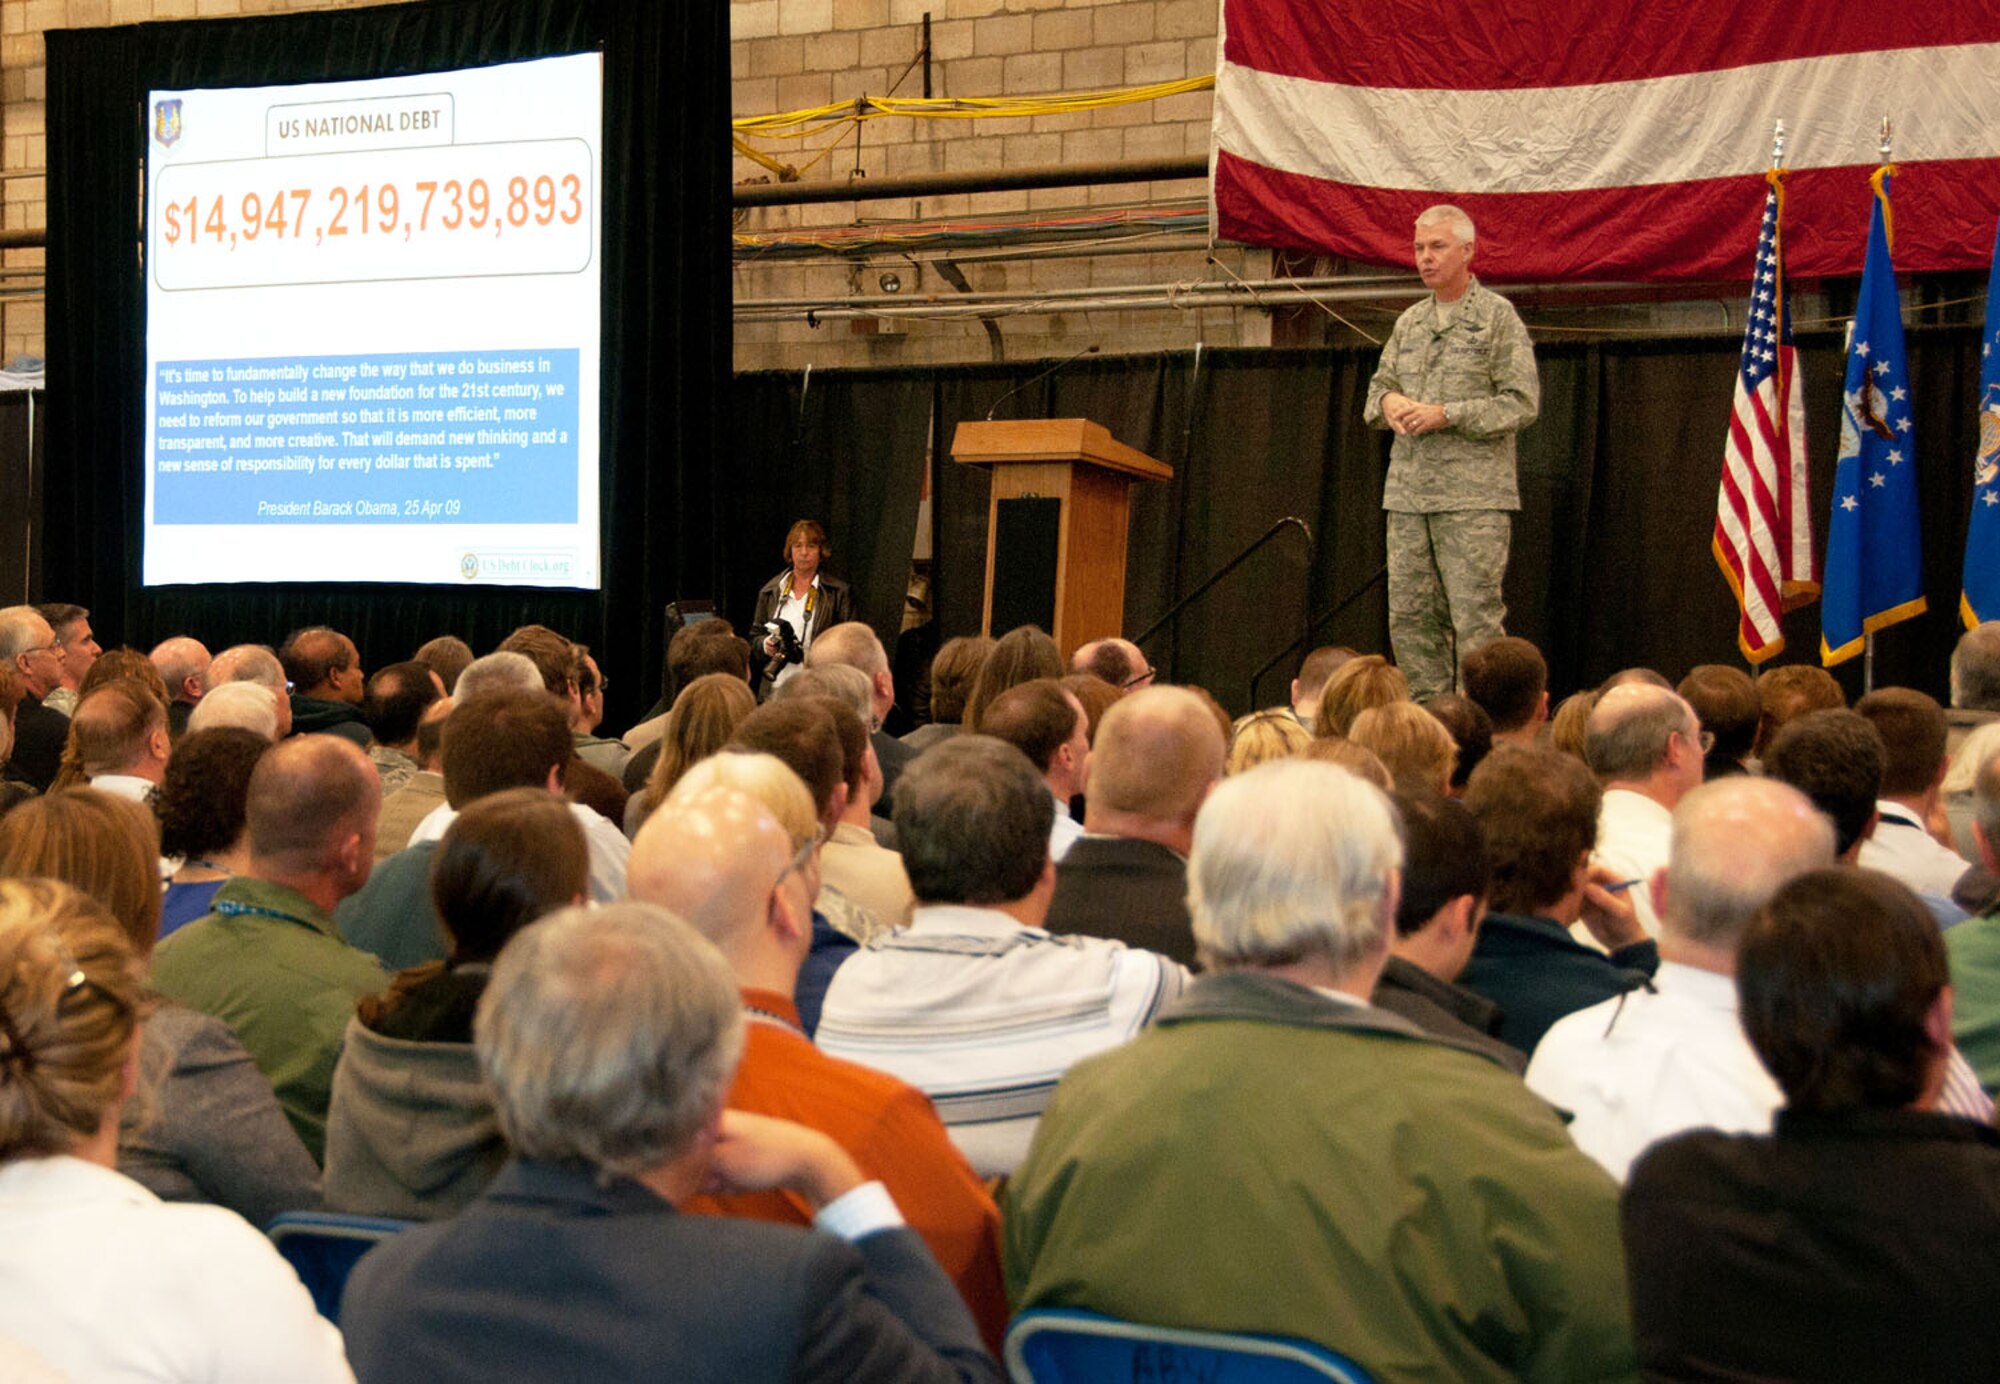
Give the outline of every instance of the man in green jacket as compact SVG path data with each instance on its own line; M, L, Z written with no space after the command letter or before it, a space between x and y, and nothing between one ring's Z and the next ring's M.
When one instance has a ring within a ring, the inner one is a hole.
M343 1034L359 997L387 988L389 975L375 958L343 942L330 916L336 904L367 882L381 797L375 770L361 749L336 736L308 735L285 741L263 756L251 777L245 811L251 854L248 871L223 883L210 914L178 930L161 945L152 970L155 987L166 997L229 1023L273 1086L281 1106L315 1159L322 1158L327 1107Z
M1402 856L1391 808L1381 793L1331 765L1292 759L1223 781L1198 816L1188 872L1195 934L1210 973L1130 1044L1076 1065L1062 1081L1007 1195L1005 1258L1009 1294L1016 1307L1074 1307L1159 1325L1305 1338L1352 1359L1378 1379L1460 1381L1624 1379L1635 1376L1614 1182L1574 1146L1555 1113L1490 1056L1427 1034L1367 1002L1392 938Z

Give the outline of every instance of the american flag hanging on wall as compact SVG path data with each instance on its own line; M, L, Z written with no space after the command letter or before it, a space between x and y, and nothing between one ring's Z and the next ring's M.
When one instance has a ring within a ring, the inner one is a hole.
M1744 5L1732 0L1638 3L1604 0L1373 0L1367 5L1307 0L1224 0L1213 129L1213 218L1222 237L1407 266L1415 214L1445 200L1474 217L1481 247L1475 268L1490 281L1743 279L1757 231L1755 193L1775 120L1790 131L1788 269L1795 275L1855 274L1863 261L1866 234L1852 214L1875 158L1875 133L1884 114L1894 117L1901 189L1925 214L1898 227L1897 260L1904 272L1980 268L2000 201L2000 123L1990 98L2000 66L2000 6L1992 3L1867 5Z
M1780 615L1817 596L1810 531L1805 420L1796 367L1782 248L1785 174L1775 170L1770 175L1754 258L1752 292L1719 485L1713 550L1739 604L1738 644L1748 661L1758 664L1784 650Z

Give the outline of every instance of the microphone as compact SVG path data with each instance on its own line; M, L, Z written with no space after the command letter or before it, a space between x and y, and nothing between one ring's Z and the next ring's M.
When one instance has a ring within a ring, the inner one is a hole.
M1017 394L1057 373L1085 355L1099 353L1100 343L1094 343L1079 351L1059 361L1001 395L986 412L983 421L992 421L1000 405Z

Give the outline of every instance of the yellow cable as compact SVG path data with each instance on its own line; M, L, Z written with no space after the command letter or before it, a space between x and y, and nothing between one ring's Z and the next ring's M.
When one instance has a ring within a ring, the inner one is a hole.
M1214 88L1212 74L1166 82L1089 92L1040 95L958 98L905 98L864 96L832 104L786 112L737 118L731 122L735 133L769 139L803 138L832 121L858 121L890 117L947 119L1020 118L1111 108Z

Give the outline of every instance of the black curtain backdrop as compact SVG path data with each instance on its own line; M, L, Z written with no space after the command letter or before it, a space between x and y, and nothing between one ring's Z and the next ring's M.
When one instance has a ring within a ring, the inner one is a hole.
M1313 528L1313 552L1286 531L1148 641L1147 653L1171 678L1207 685L1233 712L1283 700L1298 660L1301 620L1317 618L1312 641L1387 651L1381 494L1389 436L1359 423L1375 351L1212 351L1078 361L1001 404L997 417L1086 416L1177 469L1173 482L1134 490L1124 632L1137 634L1283 516L1296 514ZM1721 456L1739 347L1733 340L1540 345L1542 416L1519 440L1522 501L1506 585L1510 628L1545 649L1559 696L1637 664L1678 679L1698 662L1745 664L1735 644L1735 604L1709 550ZM753 560L731 564L742 603L772 570L785 517L860 494L914 509L907 426L926 414L935 422L938 462L933 504L936 615L940 638L978 631L985 557L986 475L948 460L951 433L1045 367L1030 363L901 372L814 372L802 416L798 374L754 374L736 380L739 455L766 468ZM1930 613L1879 635L1876 684L1916 686L1943 699L1957 613L1979 366L1977 328L1957 325L1909 332ZM1841 339L1831 332L1801 339L1817 550L1824 554L1844 359ZM843 535L867 577L866 616L886 630L901 580L904 533ZM1819 608L1813 604L1787 616L1785 662L1818 661ZM1853 696L1860 692L1860 659L1834 670ZM819 473L815 468L875 467L875 479ZM892 404L911 416L895 421L880 411ZM1255 687L1251 676L1282 652Z
M592 645L612 685L613 723L628 722L656 689L663 653L658 612L666 599L717 590L721 575L729 361L728 148L715 126L728 105L727 6L636 0L433 0L383 8L52 32L47 37L49 379L44 593L89 605L101 637L146 645L172 632L192 632L216 649L238 641L276 642L291 628L324 622L351 633L369 667L407 657L427 637L453 631L485 651L520 623L539 620ZM139 228L148 89L241 86L370 77L483 65L595 49L604 53L603 224L603 591L275 584L140 589L145 319Z
M784 534L796 519L815 518L827 529L832 550L824 568L852 586L857 617L872 624L890 652L895 649L909 577L924 464L929 440L932 387L928 378L906 372L855 371L841 374L832 388L822 388L826 376L765 372L737 377L731 405L731 460L735 482L729 505L730 538L725 547L725 612L741 631L753 613L755 592L788 563L781 551Z

